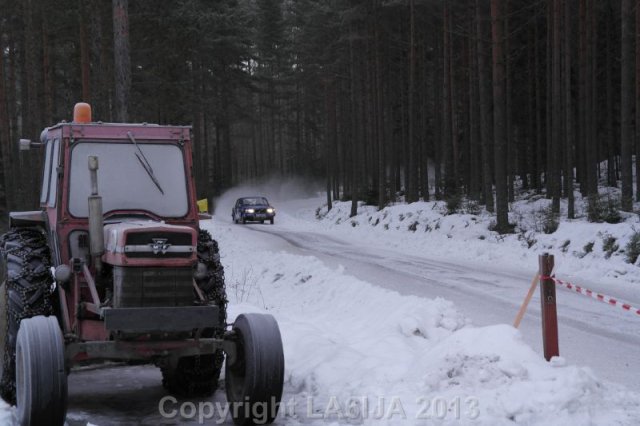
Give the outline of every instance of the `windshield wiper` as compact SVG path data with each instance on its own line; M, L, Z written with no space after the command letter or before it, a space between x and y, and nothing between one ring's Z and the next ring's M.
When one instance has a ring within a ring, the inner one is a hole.
M156 186L160 192L164 195L164 192L157 179L149 162L141 149L137 143L134 137L131 132L127 132L127 135L138 151L135 154L138 160L152 181Z

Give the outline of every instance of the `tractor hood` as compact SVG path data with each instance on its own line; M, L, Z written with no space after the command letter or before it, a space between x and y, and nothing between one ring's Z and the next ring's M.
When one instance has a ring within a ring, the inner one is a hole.
M197 231L191 227L183 226L169 225L162 222L136 220L104 225L105 254L103 256L103 262L116 266L160 266L175 267L194 266L197 260Z

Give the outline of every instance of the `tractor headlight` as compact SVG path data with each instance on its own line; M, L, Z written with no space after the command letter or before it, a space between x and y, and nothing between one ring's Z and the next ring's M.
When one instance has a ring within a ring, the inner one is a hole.
M256 211L253 209L245 209L245 213L253 213Z
M266 212L272 214L270 213L274 213L275 209L271 208L267 208L266 211Z

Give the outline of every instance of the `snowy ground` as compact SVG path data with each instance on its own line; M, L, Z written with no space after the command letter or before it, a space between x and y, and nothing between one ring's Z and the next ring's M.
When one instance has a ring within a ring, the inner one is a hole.
M555 235L540 235L531 252L515 236L500 239L487 230L488 220L470 215L444 217L429 203L393 207L379 213L367 208L356 219L349 219L342 204L326 215L320 198L280 202L276 225L231 225L226 209L237 193L220 200L212 231L221 243L231 299L242 306L231 306L234 311L259 309L273 313L282 324L287 364L287 388L297 396L296 416L284 416L285 424L329 421L311 418L324 413L339 423L390 424L423 424L426 416L435 423L512 424L635 424L640 408L637 380L640 319L589 299L558 289L562 358L547 364L540 355L539 299L535 298L520 331L513 329L510 324L536 270L537 254L541 249L557 254L558 275L638 304L637 266L625 264L620 255L607 260L598 248L581 257L570 251L598 236L587 223L563 224ZM634 225L630 223L617 226L598 225L600 232L614 233L623 245ZM312 398L316 410L311 417L305 412L304 398ZM352 401L366 401L355 405L356 418L350 418L347 408ZM398 401L405 413L395 416L393 401ZM632 391L610 381L624 382ZM415 233L407 227L417 221Z
M500 239L487 230L488 217L468 215L443 216L432 202L392 207L381 213L366 207L356 219L348 219L347 205L339 205L326 215L320 198L303 198L289 189L274 195L278 212L275 225L233 225L230 220L231 204L237 195L254 195L237 190L218 201L214 220L202 223L219 241L226 274L231 318L242 312L269 312L278 319L282 332L286 357L285 392L278 424L307 425L537 424L567 425L636 424L640 413L640 386L637 381L640 368L640 318L562 289L558 289L561 358L548 363L541 357L539 303L537 292L519 331L510 326L535 272L538 253L543 250L556 254L557 275L640 305L638 266L625 264L621 252L606 260L600 243L604 232L615 235L621 248L635 226L634 218L621 225L591 225L580 222L562 224L556 235L537 234L531 251L515 236ZM75 372L70 377L69 425L152 424L198 424L198 410L191 416L162 417L157 407L164 395L158 370L152 367L123 367ZM222 388L210 399L191 401L195 404L225 403ZM11 409L1 406L0 424L10 424ZM594 239L593 251L581 257L579 250ZM203 423L220 424L218 413ZM180 409L187 400L166 407ZM416 221L415 231L408 229Z

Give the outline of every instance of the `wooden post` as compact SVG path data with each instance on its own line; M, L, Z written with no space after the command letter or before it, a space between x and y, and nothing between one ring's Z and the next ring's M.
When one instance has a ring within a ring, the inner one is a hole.
M554 256L547 253L539 256L540 289L541 303L542 332L543 338L544 357L548 361L554 356L559 356L558 331L556 303L556 297L555 284L551 277L554 266Z

